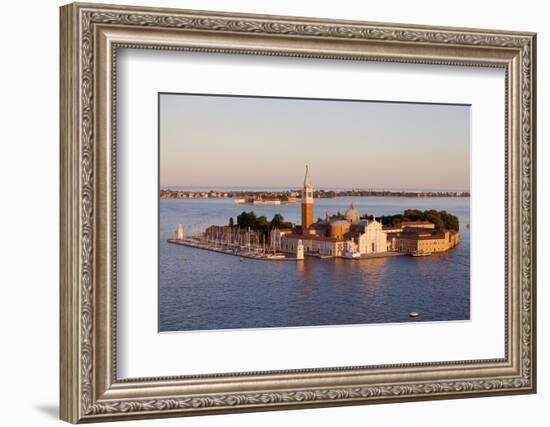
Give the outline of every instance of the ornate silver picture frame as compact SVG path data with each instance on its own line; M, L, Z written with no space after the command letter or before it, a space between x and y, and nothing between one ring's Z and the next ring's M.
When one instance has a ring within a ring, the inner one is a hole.
M61 203L60 238L60 418L71 423L269 410L531 393L536 392L536 212L535 127L536 35L531 33L346 21L76 3L61 7L60 68ZM123 48L273 56L456 66L495 67L503 69L506 76L502 95L505 99L505 189L505 273L504 358L494 359L337 367L165 377L120 379L117 374L117 302L116 117L117 50Z

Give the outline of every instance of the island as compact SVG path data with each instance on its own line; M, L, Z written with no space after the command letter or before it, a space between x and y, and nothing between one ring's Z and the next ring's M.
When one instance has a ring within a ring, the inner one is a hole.
M324 259L333 258L358 259L405 255L421 257L449 251L460 243L459 222L457 217L445 211L409 209L400 214L377 217L367 213L361 215L352 202L345 213L339 212L333 213L326 211L324 216L314 221L314 201L316 193L312 187L307 165L303 187L300 193L301 212L301 223L297 225L287 221L278 213L270 221L264 216L258 216L252 211L238 214L236 224L233 218L229 218L228 223L223 225L212 225L197 234L186 237L182 223L177 226L175 237L167 242L248 258L263 260L303 260L305 256L312 256Z

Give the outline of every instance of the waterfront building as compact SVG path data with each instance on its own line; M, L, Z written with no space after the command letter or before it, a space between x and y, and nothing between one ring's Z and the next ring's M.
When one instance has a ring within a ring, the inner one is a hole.
M344 252L344 240L332 237L328 237L313 235L290 234L281 236L282 244L281 248L283 252L291 253L295 253L299 245L302 245L304 254L323 256L342 256Z
M395 237L395 241L396 251L414 254L428 254L445 252L456 246L460 243L460 234L455 230L423 229L419 228L405 227L401 233Z
M356 244L356 251L362 254L371 254L385 252L388 250L387 245L387 234L384 232L382 224L374 218L371 220L362 220L357 223L351 223L350 232L344 237Z

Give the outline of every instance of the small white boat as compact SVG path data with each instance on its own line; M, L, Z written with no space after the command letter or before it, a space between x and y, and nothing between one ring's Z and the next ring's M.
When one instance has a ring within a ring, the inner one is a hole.
M410 252L411 256L415 257L430 256L431 254L431 252L415 251Z
M419 313L417 312L413 312L415 311L409 313L409 315L410 317L415 318L419 316Z
M345 252L343 256L344 258L353 259L358 259L361 257L360 253L356 252Z

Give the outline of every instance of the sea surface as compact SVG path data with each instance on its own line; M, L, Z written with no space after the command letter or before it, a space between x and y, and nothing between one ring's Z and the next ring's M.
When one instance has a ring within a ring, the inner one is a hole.
M469 320L470 316L470 231L467 226L470 222L470 198L417 198L343 197L315 200L315 218L324 216L326 210L345 212L352 201L362 214L367 213L377 216L401 213L408 208L445 210L459 217L462 243L448 253L426 257L405 256L358 260L306 258L303 262L242 260L238 257L167 243L167 239L172 238L179 222L184 225L186 233L203 229L212 224L223 225L243 211L253 211L270 219L278 212L287 220L299 223L300 203L277 206L235 204L233 199L175 199L159 200L159 330L163 332L178 331L361 324L397 322ZM421 315L414 319L408 315L413 310Z

